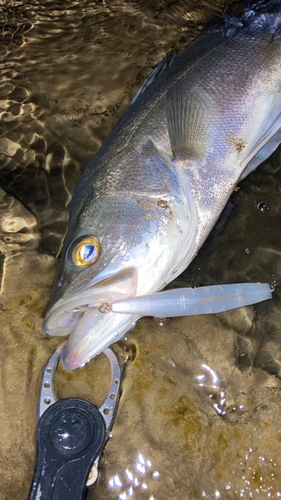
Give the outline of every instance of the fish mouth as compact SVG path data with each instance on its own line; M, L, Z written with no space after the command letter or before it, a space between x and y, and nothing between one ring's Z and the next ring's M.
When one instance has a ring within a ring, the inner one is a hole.
M50 336L61 336L70 335L61 356L62 364L68 369L74 369L80 367L113 343L119 340L134 324L136 317L128 314L122 315L111 312L110 305L117 300L136 296L137 286L137 272L135 268L126 268L109 277L104 278L104 273L101 273L100 279L95 280L73 296L61 299L48 310L45 316L42 327L44 333Z

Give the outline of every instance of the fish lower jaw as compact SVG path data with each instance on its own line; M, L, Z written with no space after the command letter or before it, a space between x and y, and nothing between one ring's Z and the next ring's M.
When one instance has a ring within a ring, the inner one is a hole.
M71 355L65 355L62 351L61 360L62 366L66 369L73 370L78 368L82 368L89 362L91 358L89 358L85 359L76 352L75 351L70 354ZM101 353L97 353L96 355L100 354Z
M139 316L129 314L123 315L110 312L107 314L100 313L92 319L90 314L85 316L82 321L77 324L77 326L71 334L62 353L61 360L64 367L71 370L84 366L88 362L94 357L98 355L108 347L122 339L126 333L134 327Z

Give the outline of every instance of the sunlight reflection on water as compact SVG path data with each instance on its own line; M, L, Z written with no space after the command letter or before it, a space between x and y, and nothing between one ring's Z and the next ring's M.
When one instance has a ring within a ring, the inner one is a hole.
M146 460L141 453L139 453L135 463L135 468L134 468L136 472L132 472L128 469L125 470L124 479L120 479L119 475L115 475L108 483L111 488L123 488L125 489L118 494L118 499L125 500L129 497L135 496L138 490L145 490L149 494L149 489L147 485L143 480L146 477L155 478L159 478L160 474L158 471L153 469L152 464L150 460ZM154 499L154 496L150 495L148 500Z

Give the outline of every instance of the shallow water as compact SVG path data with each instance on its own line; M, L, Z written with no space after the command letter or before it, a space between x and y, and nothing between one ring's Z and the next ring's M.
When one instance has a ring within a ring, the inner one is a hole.
M189 43L211 17L217 18L224 14L231 2L191 1L164 2L130 1L70 1L38 1L24 3L15 1L0 2L1 44L0 73L1 77L0 192L1 227L0 233L1 320L0 387L1 450L0 454L1 500L21 500L27 496L34 465L34 440L37 393L41 371L50 353L60 341L44 337L41 330L42 318L56 269L57 259L67 224L67 205L80 174L120 116L143 79L162 58ZM178 318L162 321L147 318L140 320L134 330L115 347L124 365L124 376L119 408L112 434L102 458L98 483L89 489L87 498L163 500L181 498L263 499L280 497L280 259L281 253L280 222L281 149L240 184L206 243L188 269L172 286L201 285L250 281L270 282L275 291L272 301L212 316ZM69 372L60 368L57 374L58 397L81 396L99 403L105 393L109 377L108 366L102 355L81 370Z

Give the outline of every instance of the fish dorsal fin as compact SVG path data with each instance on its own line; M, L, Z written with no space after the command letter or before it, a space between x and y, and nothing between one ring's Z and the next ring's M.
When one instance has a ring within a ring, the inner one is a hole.
M159 76L161 74L169 67L171 66L174 61L178 56L178 53L175 53L175 54L171 56L167 56L161 61L157 64L153 70L147 77L141 85L138 90L134 97L132 98L130 102L130 106L135 103L139 96L144 93L148 86L156 80Z
M200 162L204 160L211 132L210 122L211 122L213 104L209 97L200 89L194 88L187 92L185 81L182 81L167 94L166 106L167 112L167 122L172 151L175 158L188 157Z

